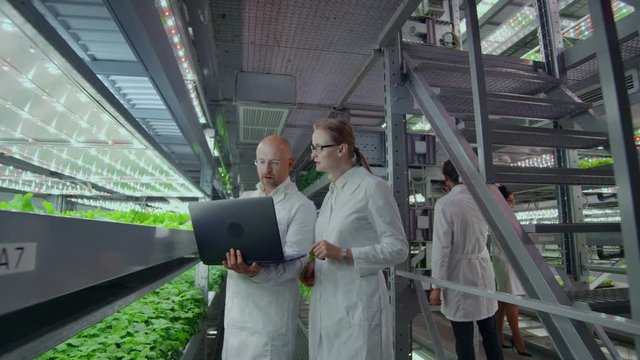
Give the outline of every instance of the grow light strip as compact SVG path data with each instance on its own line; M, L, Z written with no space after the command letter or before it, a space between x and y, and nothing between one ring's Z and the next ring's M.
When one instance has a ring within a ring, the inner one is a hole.
M157 0L155 3L159 13L160 18L163 24L168 39L172 45L173 52L175 57L178 62L183 78L188 89L190 98L197 115L199 122L203 124L207 123L198 95L197 78L193 69L190 53L187 42L182 40L189 38L182 33L182 29L179 27L169 0Z
M555 167L555 158L553 154L545 154L530 158L513 163L509 164L511 166L530 167L547 168Z
M131 211L131 210L143 212L151 212L145 207L141 203L118 201L108 200L90 199L74 198L70 198L69 200L78 204L89 206L96 208L106 209L120 211Z
M517 219L523 224L546 223L558 223L558 209L539 209L537 210L532 210L518 211L514 213ZM620 222L620 213L619 209L583 209L583 215L585 216L584 223L595 223L604 222L611 223Z
M481 41L483 53L490 54L499 54L514 44L526 35L537 28L537 14L535 9L529 6L525 6L506 22L484 39Z
M74 182L52 178L16 168L12 166L0 165L0 188L5 188L38 194L65 195L76 195L91 196L106 195L108 194L93 189L89 186L80 185Z
M572 26L566 29L562 30L562 34L563 38L577 39L582 40L586 39L591 36L594 30L590 15L586 15ZM614 20L617 21L634 12L634 7L628 5L618 0L614 0L612 3L612 7L614 15ZM540 47L538 46L531 50L521 57L522 59L537 60L541 60Z

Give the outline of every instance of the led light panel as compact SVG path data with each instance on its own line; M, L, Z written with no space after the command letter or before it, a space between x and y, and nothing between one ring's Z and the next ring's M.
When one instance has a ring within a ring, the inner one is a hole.
M3 44L0 48L0 136L0 152L54 171L85 181L91 182L123 194L132 196L201 197L203 193L178 172L149 144L133 130L128 124L52 47L6 4L0 11L0 38ZM40 187L23 181L25 188L19 190L39 189L43 192L50 187Z
M6 188L38 194L89 196L108 195L102 192L94 190L88 183L84 184L77 182L71 182L40 175L27 171L15 168L11 166L0 165L0 188Z

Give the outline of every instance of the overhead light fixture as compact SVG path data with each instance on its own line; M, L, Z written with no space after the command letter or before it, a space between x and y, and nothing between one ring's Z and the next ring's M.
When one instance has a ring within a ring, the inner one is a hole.
M528 167L549 168L556 167L555 156L552 154L545 154L529 158L509 164L511 166Z
M188 41L184 40L189 38L182 32L181 21L179 21L179 14L175 13L170 0L157 0L155 4L169 41L172 45L174 55L178 63L184 80L188 89L190 98L200 123L206 124L207 120L203 111L200 96L203 92L198 82L198 79L194 70L190 46Z
M482 52L486 54L499 54L514 44L526 35L538 27L536 9L530 6L525 6L488 36L481 41L482 47Z
M201 197L205 195L185 177L173 168L159 153L128 125L127 121L44 39L9 5L2 5L0 9L0 36L3 40L3 45L0 49L0 114L0 152L83 181L88 181L123 194L133 196L187 197Z
M37 174L10 166L4 165L0 165L0 188L10 189L37 194L90 196L107 195L106 193L95 190L88 185L49 177Z
M562 36L566 39L576 39L583 40L591 36L594 30L590 15L586 15L586 16L577 21L567 28L562 30ZM614 15L614 20L617 21L634 12L634 7L628 5L621 1L615 0L612 3L612 8ZM542 61L542 56L540 52L540 46L537 46L521 57L523 59Z

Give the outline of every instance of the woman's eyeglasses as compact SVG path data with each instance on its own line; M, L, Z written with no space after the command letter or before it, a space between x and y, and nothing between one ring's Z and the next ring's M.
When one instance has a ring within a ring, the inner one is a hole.
M311 153L317 153L317 154L321 153L323 149L335 146L339 146L336 144L331 144L327 145L310 145Z

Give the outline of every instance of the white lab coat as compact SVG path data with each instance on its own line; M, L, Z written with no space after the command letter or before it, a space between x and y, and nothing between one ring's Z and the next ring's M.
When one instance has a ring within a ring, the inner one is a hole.
M477 205L465 186L460 184L454 187L451 191L436 202L435 208L433 234L432 269L433 278L451 281L459 284L473 286L495 291L494 273L486 243L487 239L488 227ZM490 299L444 288L441 293L442 301L442 312L447 319L460 322L481 320L494 315L497 309L497 301Z
M491 258L495 275L496 289L497 291L515 295L525 295L525 291L523 287L505 254L497 242L494 238L491 244Z
M385 181L371 174L361 167L354 167L330 185L330 189L323 202L316 226L316 240L326 240L342 248L351 248L354 264L348 264L331 260L315 260L315 282L311 294L309 322L309 340L310 360L328 359L333 360L348 359L387 360L393 358L392 326L388 292L382 272L383 269L399 263L406 259L408 254L408 245L400 218L398 208L389 187Z
M300 297L298 286L298 276L305 263L305 257L281 264L265 266L259 274L252 278L230 271L228 273L226 294L224 326L225 330L222 358L237 360L266 359L284 360L293 358ZM313 203L300 193L294 184L288 179L271 193L274 201L278 225L285 257L289 257L306 254L313 243L313 235L316 218L316 209ZM254 197L265 196L260 183L257 190L243 194L242 197Z

